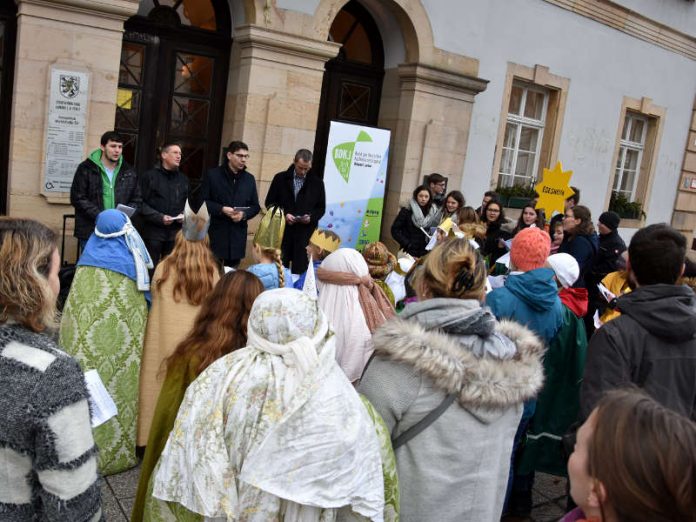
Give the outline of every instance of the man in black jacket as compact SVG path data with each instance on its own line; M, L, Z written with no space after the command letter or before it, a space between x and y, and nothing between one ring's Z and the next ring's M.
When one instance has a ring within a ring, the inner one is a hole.
M299 149L296 154L292 165L285 171L276 174L272 182L265 200L265 207L277 206L282 208L285 213L286 225L282 246L283 264L291 269L294 274L302 274L307 270L308 264L307 254L305 250L311 236L325 212L326 203L325 198L325 190L323 180L311 171L312 153L305 149Z
M676 284L684 270L686 247L685 237L666 224L655 224L640 230L633 236L628 251L628 269L635 279L638 288L618 298L617 307L622 315L602 326L594 335L589 344L581 395L581 418L587 418L605 391L631 385L639 387L663 405L696 421L696 297L690 287Z
M188 193L189 185L188 178L178 170L182 155L181 147L178 143L167 142L160 149L160 165L146 172L141 176L140 184L143 201L141 211L141 234L155 266L161 258L169 254L173 250L176 234L181 229L183 212Z
M122 154L123 148L123 140L119 134L113 131L109 131L102 135L99 148L91 152L87 159L78 166L73 179L70 195L71 204L75 207L75 225L74 236L79 240L82 247L93 232L97 215L103 210L116 208L119 203L128 206L137 211L141 204L141 196L137 176L135 170L123 160Z
M249 157L248 145L240 141L233 141L229 144L226 154L227 161L222 165L209 170L204 176L201 191L211 217L211 223L208 231L213 252L226 266L236 267L245 255L247 235L247 222L260 212L255 176L246 171L246 163Z

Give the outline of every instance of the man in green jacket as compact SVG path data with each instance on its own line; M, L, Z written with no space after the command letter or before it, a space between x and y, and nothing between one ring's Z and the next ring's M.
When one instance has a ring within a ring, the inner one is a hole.
M74 234L83 246L93 231L97 215L103 210L115 208L119 203L138 210L142 201L136 173L134 169L124 161L122 156L123 148L123 139L117 132L110 131L103 134L100 141L100 147L91 152L87 159L78 166L73 179L70 196L71 203L75 208L75 229Z

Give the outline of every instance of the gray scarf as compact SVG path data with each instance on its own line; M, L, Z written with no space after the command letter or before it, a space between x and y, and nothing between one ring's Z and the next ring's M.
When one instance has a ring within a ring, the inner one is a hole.
M429 211L427 216L424 216L422 209L414 199L411 199L410 206L412 213L412 221L415 226L420 228L428 229L439 224L441 215L439 208L435 204L431 204Z
M479 301L470 299L466 300L449 298L433 298L422 301L409 303L399 315L403 319L416 321L428 330L440 330L450 336L456 338L458 342L478 357L490 356L501 359L513 357L516 352L516 345L509 339L495 331L496 320L489 307L482 307Z

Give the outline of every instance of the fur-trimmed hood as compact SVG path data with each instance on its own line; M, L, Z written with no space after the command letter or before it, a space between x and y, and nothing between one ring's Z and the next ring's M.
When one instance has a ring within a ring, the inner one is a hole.
M543 384L543 368L541 360L544 352L543 343L528 329L514 321L500 321L494 331L509 338L516 346L517 352L513 357L505 359L495 358L490 356L478 357L455 338L436 330L426 330L419 322L394 319L384 324L373 336L374 353L387 360L409 365L432 380L435 387L445 392L458 394L458 401L463 407L506 408L535 396Z

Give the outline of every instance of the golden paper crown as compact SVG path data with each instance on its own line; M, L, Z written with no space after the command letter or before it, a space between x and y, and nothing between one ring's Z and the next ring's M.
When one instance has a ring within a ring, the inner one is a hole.
M189 204L188 200L186 200L183 216L182 232L186 240L194 242L197 241L201 241L206 237L210 223L210 218L206 203L204 202L197 213L193 212Z
M262 219L255 234L253 243L263 248L281 249L285 226L285 218L282 210L277 207L270 207Z
M339 248L341 243L340 239L331 237L325 233L325 231L320 229L316 229L310 238L309 242L322 249L330 253L334 252Z

